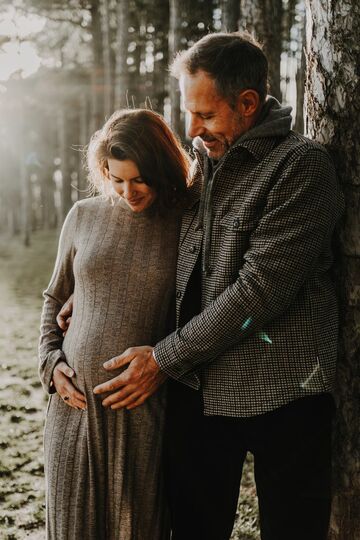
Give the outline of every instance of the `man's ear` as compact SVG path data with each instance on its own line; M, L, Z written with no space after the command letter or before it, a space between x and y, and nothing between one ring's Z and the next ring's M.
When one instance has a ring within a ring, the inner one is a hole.
M237 102L237 108L241 115L246 118L252 118L258 114L260 107L260 100L258 92L252 89L246 89L240 93Z

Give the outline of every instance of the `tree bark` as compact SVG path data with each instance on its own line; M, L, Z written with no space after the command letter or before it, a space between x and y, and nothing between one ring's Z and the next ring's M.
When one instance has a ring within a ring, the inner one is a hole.
M117 5L117 24L115 73L115 108L127 107L128 103L129 77L127 61L129 40L128 36L130 4L129 0L120 0Z
M169 52L168 44L169 26L169 5L167 1L166 4L161 10L157 9L155 26L156 30L156 34L154 37L154 56L155 54L153 81L153 89L154 109L164 115L164 103L168 90L168 74Z
M359 397L360 319L360 128L359 120L360 100L360 5L358 0L307 0L307 58L308 62L306 90L307 133L328 147L333 156L346 199L346 214L341 226L339 241L340 253L337 272L341 306L340 353L337 376L337 395L338 407L334 438L334 496L330 535L330 540L358 540L360 532L360 470Z
M240 10L240 0L221 0L220 7L221 7L222 23L222 31L231 32L237 31L239 26Z
M172 62L176 52L177 52L187 47L181 42L182 34L182 26L181 24L184 18L183 14L187 12L188 2L181 2L182 6L177 0L170 0L170 13L169 36L169 61ZM169 82L171 109L171 124L172 128L180 138L185 139L185 123L181 115L180 96L178 82L172 75Z
M91 25L92 43L93 63L91 73L91 108L90 129L91 133L100 128L104 120L103 103L104 79L102 48L102 39L101 20L98 0L92 0L90 9L91 15Z
M87 189L87 175L85 167L84 150L89 141L88 124L88 100L86 95L82 96L81 97L79 105L79 133L80 143L78 165L78 198L79 200L86 197L88 193Z
M61 185L61 220L59 225L61 225L72 205L72 199L71 195L72 193L71 180L69 166L68 152L67 125L65 107L59 110L57 118L58 122L58 136L59 152L61 163L61 176L62 180Z
M296 74L296 117L294 129L300 133L304 133L304 104L305 82L306 59L305 52L305 34L306 26L304 23L303 32L302 31L303 36L301 54Z
M113 111L113 73L110 28L109 5L108 0L101 0L101 16L102 38L103 59L104 71L104 114L107 119Z
M19 145L20 149L19 154L20 157L19 162L19 174L20 178L21 200L22 226L21 226L23 242L26 247L30 246L31 236L31 222L32 200L32 194L30 180L30 176L27 170L26 161L28 152L27 137L27 129L24 127L28 125L28 118L26 110L26 102L25 107L20 104L19 125Z
M280 79L280 64L282 49L282 41L283 7L282 0L241 0L240 5L240 28L254 34L259 41L263 44L265 53L269 62L269 79L270 93L279 100L281 101Z

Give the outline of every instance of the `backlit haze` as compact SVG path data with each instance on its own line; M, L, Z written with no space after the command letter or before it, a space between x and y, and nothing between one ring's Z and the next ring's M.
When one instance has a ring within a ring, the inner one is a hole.
M28 38L40 32L45 26L46 19L35 15L30 15L24 16L19 14L14 7L9 6L7 10L0 15L0 81L7 81L14 73L18 72L21 77L26 77L36 72L41 64L41 60L36 51L36 47Z

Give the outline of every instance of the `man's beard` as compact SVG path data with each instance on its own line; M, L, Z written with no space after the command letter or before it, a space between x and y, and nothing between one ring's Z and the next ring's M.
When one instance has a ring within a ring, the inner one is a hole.
M199 138L204 142L212 142L216 141L219 148L218 152L214 149L205 147L205 148L210 158L219 159L225 155L231 147L244 132L244 124L243 117L239 112L234 113L234 115L232 124L234 128L232 135L228 137L218 138L213 136L209 134L205 134Z

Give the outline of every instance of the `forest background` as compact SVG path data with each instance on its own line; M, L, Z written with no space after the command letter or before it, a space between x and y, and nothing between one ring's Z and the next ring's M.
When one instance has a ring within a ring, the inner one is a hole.
M0 411L0 539L44 538L44 494L42 444L42 427L46 402L37 379L37 346L41 293L49 279L56 251L58 233L65 215L76 200L88 196L82 151L92 133L120 106L149 107L163 114L190 151L192 142L186 137L186 118L181 106L177 82L169 76L168 65L175 52L186 48L208 32L247 29L263 43L270 65L270 93L286 104L293 105L294 128L326 145L333 156L347 201L347 212L338 234L336 249L336 275L342 318L337 394L338 412L334 433L334 501L330 540L360 540L360 447L359 442L360 274L359 267L360 241L359 191L360 181L359 121L360 9L357 0L140 0L72 0L65 2L37 0L0 1ZM256 495L253 479L251 456L249 456L243 481L233 539L254 540L259 539Z

